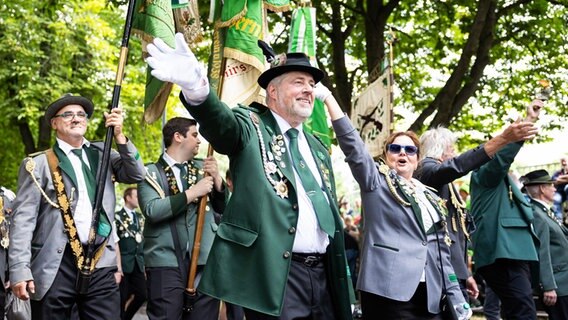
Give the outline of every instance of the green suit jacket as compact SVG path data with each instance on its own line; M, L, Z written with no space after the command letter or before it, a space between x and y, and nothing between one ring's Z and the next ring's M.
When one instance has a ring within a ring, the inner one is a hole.
M539 242L532 228L533 214L531 206L515 184L508 175L510 167L523 143L511 143L506 146L495 155L493 159L472 173L470 188L471 188L471 201L472 211L477 229L472 236L472 242L474 246L474 260L477 268L492 264L497 259L503 258L508 259L530 261L538 261L536 246Z
M175 221L181 251L185 258L185 252L191 253L193 246L198 205L195 201L187 204L185 193L181 192L173 195L169 195L169 185L163 179L155 164L151 164L146 167L148 171L145 180L138 184L138 191L139 203L146 219L144 229L144 254L146 267L178 267L178 262L174 245L170 222ZM225 192L218 192L214 189L209 197L203 230L198 265L204 265L207 260L217 226L214 220L213 210L219 213L223 213L225 202ZM198 168L197 181L203 178L202 160L193 159L193 165ZM161 156L159 162L165 167L167 166Z
M264 166L263 158L267 156L266 151L275 150L271 145L282 134L271 112L263 106L255 103L256 109L241 106L231 110L212 92L200 106L191 106L180 96L183 103L200 125L200 132L213 146L216 151L229 156L234 190L223 216L202 278L198 288L203 293L260 312L276 316L281 314L298 217L298 207L295 181L292 164L286 152L279 161L277 152L270 152L275 159L274 164L283 175L275 174ZM342 226L337 205L331 161L327 149L312 134L305 134L325 185L325 189L333 211L336 228L335 234L328 248L327 261L328 280L337 319L351 319L350 298L350 278L347 272ZM278 193L269 178L276 182L281 181L287 186L287 196ZM263 141L261 145L259 134Z
M135 239L135 233L142 233L142 219L138 213L136 213L138 217L138 224L133 221L127 213L123 207L121 210L115 213L115 225L119 239L119 245L121 257L122 273L132 273L136 262L140 271L144 272L143 242L137 243Z
M560 225L555 219L550 217L547 213L549 209L544 207L544 205L536 201L532 201L532 205L535 217L534 222L535 230L540 241L540 245L538 250L539 256L539 276L540 284L544 291L556 290L557 296L568 296L568 229L564 226Z

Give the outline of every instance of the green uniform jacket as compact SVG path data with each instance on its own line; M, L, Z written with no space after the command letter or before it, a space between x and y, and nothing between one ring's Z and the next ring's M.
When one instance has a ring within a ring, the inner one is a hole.
M139 266L139 271L144 272L143 242L137 243L134 235L141 232L142 225L141 223L142 219L138 213L136 213L138 217L138 226L130 217L123 208L119 211L115 213L115 225L119 239L119 246L120 250L122 271L127 274L133 272L135 263Z
M540 283L544 291L556 290L557 296L568 296L568 229L561 225L547 214L549 210L542 204L536 201L532 201L532 205L535 218L534 222L535 230L540 241L540 245L538 250L539 256L539 275Z
M178 265L171 229L170 223L174 218L176 226L180 247L182 253L191 252L194 242L196 215L198 203L192 202L188 205L184 191L167 197L169 188L167 181L163 181L161 174L158 171L154 163L147 166L148 171L145 180L138 184L138 191L139 203L146 219L144 229L144 255L146 267L177 267ZM214 210L222 214L225 204L225 192L218 192L214 189L208 202L202 236L198 265L205 265L217 226L214 220ZM197 181L203 178L202 161L196 159L191 162L198 168ZM160 156L160 161L165 169L167 165Z
M202 293L257 311L276 316L281 314L298 218L298 208L295 182L292 164L287 153L273 162L284 175L272 174L270 169L265 170L263 159L270 150L273 157L271 144L281 133L276 121L269 110L258 104L256 109L241 106L231 110L215 96L212 92L203 104L191 107L180 94L180 98L188 110L200 125L200 132L213 146L216 151L229 156L234 190L223 216L202 278L198 288ZM325 190L330 201L336 226L336 230L327 252L327 262L328 280L337 319L352 319L350 304L350 278L347 272L342 225L337 206L331 162L327 148L312 135L305 133L311 150L326 186ZM268 177L276 182L286 180L287 196L279 196ZM262 146L259 140L259 133L263 140Z
M538 261L536 245L538 241L532 228L533 214L531 206L515 184L508 175L509 169L523 143L511 143L506 146L495 155L493 159L472 173L470 188L472 211L477 229L472 236L472 242L474 246L474 260L477 268L492 264L495 260L500 258L529 261Z

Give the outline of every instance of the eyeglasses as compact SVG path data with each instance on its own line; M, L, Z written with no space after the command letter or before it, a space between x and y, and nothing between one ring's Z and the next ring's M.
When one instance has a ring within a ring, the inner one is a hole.
M70 111L66 111L61 114L53 116L53 118L60 117L64 119L65 121L69 121L77 117L77 118L82 120L88 118L88 116L86 112L81 111L75 112L77 113Z
M391 144L387 144L387 149L389 152L397 154L401 152L402 149L404 149L404 152L409 155L415 155L418 151L418 147L414 146L407 145Z

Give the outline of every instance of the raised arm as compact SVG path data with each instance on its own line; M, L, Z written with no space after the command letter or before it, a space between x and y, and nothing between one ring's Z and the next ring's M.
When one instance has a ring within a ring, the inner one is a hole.
M338 103L329 90L320 83L314 88L316 97L324 101L329 112L339 145L345 155L354 177L363 191L374 190L378 183L378 172L375 166L374 161L371 156L367 151L366 147L359 134L352 125L341 109Z

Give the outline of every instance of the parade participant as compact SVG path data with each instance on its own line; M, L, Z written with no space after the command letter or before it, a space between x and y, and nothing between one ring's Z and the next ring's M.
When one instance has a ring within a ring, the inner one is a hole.
M568 228L559 223L551 209L553 204L555 191L554 182L546 170L536 170L528 173L520 179L530 198L534 214L534 228L539 240L538 254L539 258L538 266L539 274L539 283L536 287L542 290L542 301L551 320L560 320L568 319L568 271L563 266L568 265Z
M417 165L420 152L420 144L414 132L398 132L390 135L386 141L383 158L387 163L375 163L359 134L340 108L336 100L323 85L316 87L316 95L322 98L328 109L337 139L361 191L365 222L364 226L360 268L357 287L360 291L362 312L365 319L441 319L441 302L444 295L448 296L460 319L466 319L472 316L472 310L465 301L460 289L450 261L449 239L445 225L446 208L434 192L412 177Z
M291 53L274 57L272 67L260 75L257 83L266 90L266 106L254 103L250 106L240 106L232 110L211 91L205 74L181 35L176 34L176 49L170 48L158 39L148 46L150 56L147 60L157 78L176 83L182 88L181 101L200 124L200 131L219 153L228 155L233 176L234 191L223 216L199 288L201 292L244 307L247 320L264 319L291 319L306 318L326 320L352 319L349 296L350 280L347 270L343 241L342 223L339 215L330 158L326 147L312 135L303 130L302 124L312 113L314 101L313 86L325 76L322 71L310 65L308 57L301 53Z
M209 196L210 202L207 206L199 256L197 277L200 277L207 260L217 226L214 220L214 212L223 213L225 204L225 189L222 178L219 173L216 160L211 156L203 160L196 159L200 143L195 120L181 117L176 117L167 121L162 130L165 150L156 163L147 166L148 172L145 180L138 185L139 202L146 221L144 231L144 253L148 283L148 300L147 313L150 320L162 319L167 320L183 319L214 320L218 318L220 300L206 295L198 295L193 312L183 312L184 294L187 283L189 266L196 230L197 211L200 197Z
M120 297L114 274L117 269L117 258L115 250L116 234L111 231L111 224L114 218L115 196L113 180L125 183L135 183L143 179L145 170L136 148L123 133L123 118L121 109L115 108L109 113L104 113L106 127L114 126L114 137L118 151L112 150L104 187L105 191L98 226L96 226L95 255L93 261L93 270L87 294L81 295L76 291L76 282L85 257L85 249L91 228L97 171L103 150L103 143L93 143L84 138L94 107L91 101L81 96L66 95L48 106L44 116L56 134L56 142L51 149L25 158L20 166L17 197L15 201L10 236L9 268L12 290L18 298L31 301L33 319L69 319L73 305L77 303L80 319L113 319L120 313Z
M455 147L457 139L452 131L446 128L440 127L426 131L420 137L422 159L414 175L418 179L424 184L435 189L440 197L445 200L448 211L448 229L452 244L450 248L452 265L458 279L465 298L468 300L468 295L476 299L479 292L475 281L468 268L467 262L468 258L467 251L470 234L474 229L473 219L466 208L465 199L462 199L458 190L454 185L453 181L467 174L490 160L495 154L499 150L509 143L523 140L536 133L536 129L532 123L525 123L521 124L513 123L506 128L503 133L496 136L485 143L456 156Z
M0 188L0 319L4 319L4 315L6 299L6 288L5 288L7 281L6 275L7 269L7 255L9 243L9 225L13 208L12 204L15 199L15 194L10 190L2 186Z
M134 187L128 187L123 193L124 205L120 211L116 212L114 221L118 236L120 240L118 244L120 249L121 271L123 277L120 283L121 309L121 319L128 320L132 319L138 310L146 300L146 283L144 271L143 239L142 235L143 229L143 217L136 210L138 207L138 200L137 189Z
M554 210L556 218L560 221L562 221L564 217L563 216L564 213L563 208L564 204L568 198L568 183L558 183L555 185L556 191L554 198ZM552 179L556 181L559 177L568 175L568 160L564 157L560 159L560 163L561 167L552 175Z
M495 154L491 160L472 173L470 188L471 192L471 210L477 230L472 236L475 263L478 272L485 280L487 284L498 296L502 304L502 312L505 319L536 319L536 311L532 296L529 262L538 260L536 245L537 240L532 228L533 213L528 202L508 173L511 165L523 145L524 141L509 144ZM522 121L516 123L533 122L537 120L543 104L542 100L533 100L527 108L527 117Z

